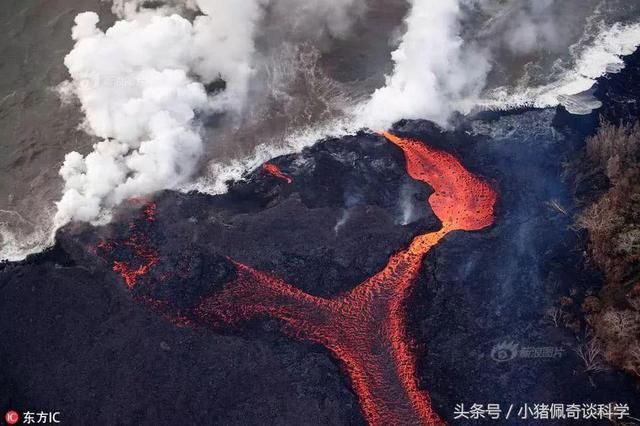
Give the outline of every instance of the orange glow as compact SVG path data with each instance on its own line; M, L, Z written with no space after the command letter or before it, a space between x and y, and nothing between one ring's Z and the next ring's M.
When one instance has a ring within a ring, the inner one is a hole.
M145 207L144 209L144 213L147 220L152 222L155 221L157 208L156 203L152 202L148 202Z
M113 260L112 270L120 274L125 282L128 288L132 289L136 284L139 278L147 273L156 266L159 260L159 255L157 250L151 247L145 234L136 228L133 222L129 226L132 231L127 239L118 243L114 241L100 241L96 247L108 253L112 253L116 247L124 247L130 249L133 259L126 261ZM155 222L156 218L156 203L135 198L130 200L135 203L146 203L143 209L144 217L147 222Z
M281 321L284 332L295 338L309 340L324 345L342 363L357 395L365 418L372 425L439 425L444 423L433 410L428 393L418 386L415 357L411 350L406 324L405 305L418 275L424 256L450 232L456 230L474 231L493 224L496 194L486 182L471 173L452 155L429 147L418 141L400 138L383 131L384 136L405 153L407 171L410 176L431 186L435 192L427 200L443 225L439 230L416 236L407 248L391 256L386 267L347 293L331 298L312 296L270 274L262 272L232 260L237 270L236 278L225 285L223 290L205 296L188 316L213 327L233 326L257 316L271 316ZM130 289L136 284L136 280L155 266L158 260L157 252L148 246L147 241L134 229L132 236L121 244L131 247L138 260L134 262L114 262L113 269L120 273ZM275 165L265 164L264 169L275 176L291 181ZM167 316L163 302L145 301ZM146 221L155 221L155 208L146 208ZM102 248L112 253L115 243L103 243ZM183 324L191 324L185 317L175 317Z
M292 178L283 174L278 166L272 163L265 163L263 166L263 170L267 173L285 181L289 184L293 182Z
M144 210L145 218L149 221L155 221L155 218L157 206L155 202L143 197L133 197L128 200L133 204L144 205Z
M121 244L130 248L133 252L134 260L130 261L114 261L112 269L120 274L129 288L133 288L136 284L138 278L149 272L158 262L158 254L156 250L150 248L144 236L138 233L134 233L125 241Z
M434 425L443 423L433 410L427 392L418 387L414 356L410 349L406 328L404 306L417 277L424 255L448 233L454 230L479 230L493 223L493 211L496 195L489 185L469 172L450 154L430 148L419 142L399 138L385 131L384 136L404 151L409 175L430 185L435 190L429 199L430 206L444 225L440 230L415 237L408 248L392 256L384 269L346 294L330 299L326 299L309 295L276 277L237 263L238 277L221 292L208 297L196 308L196 315L213 326L238 323L258 315L268 315L282 320L285 331L293 337L310 340L324 345L341 361L350 377L367 421L372 425L402 425L415 424Z
M487 183L467 171L457 159L450 154L430 148L418 141L399 138L388 132L382 132L385 137L404 151L409 175L415 179L429 184L435 191L428 200L434 212L443 223L443 227L450 230L462 230L471 231L481 229L493 223L493 209L496 199L496 194Z

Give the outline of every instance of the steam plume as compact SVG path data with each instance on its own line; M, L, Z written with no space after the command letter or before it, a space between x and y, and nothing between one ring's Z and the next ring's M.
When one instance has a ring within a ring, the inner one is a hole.
M99 17L92 12L78 15L72 35L76 45L64 61L72 78L60 87L63 97L78 97L86 117L85 128L91 134L101 139L87 156L74 152L67 154L60 173L66 183L63 196L57 205L56 223L63 224L71 220L102 222L110 220L111 209L127 198L148 194L158 190L179 188L190 180L199 164L204 149L197 116L211 112L228 111L242 116L257 68L255 38L259 25L268 13L271 19L281 19L282 25L270 29L271 33L282 31L303 41L345 36L354 20L367 8L365 0L307 2L300 0L284 0L270 4L269 0L222 2L213 0L169 1L156 9L147 9L144 2L118 0L113 3L113 11L124 19L105 32L97 28ZM213 96L206 96L205 84L221 79L225 81L225 90ZM172 12L196 9L201 13L190 21Z
M199 0L198 4L205 15L196 17L193 23L175 14L168 16L140 14L128 21L120 21L105 32L98 29L99 16L90 12L78 15L71 35L77 44L64 60L72 79L61 87L63 94L78 96L86 117L85 126L88 132L103 140L94 145L94 151L84 157L76 152L68 153L60 172L65 182L64 195L58 203L57 223L62 224L70 220L93 221L109 221L111 208L128 198L148 194L161 189L177 188L192 176L203 150L202 142L195 115L206 111L241 108L247 95L249 79L252 73L253 31L261 13L260 1L249 1L236 4ZM226 80L226 92L209 99L203 84L219 78Z
M472 99L478 96L483 87L489 68L488 60L479 50L466 47L460 35L461 10L459 0L412 0L409 14L406 20L407 29L398 48L393 52L392 57L395 65L393 73L387 78L385 87L378 89L359 113L364 125L384 127L400 119L429 119L444 125L454 110L465 110L472 105Z
M347 35L352 25L367 9L367 0L326 0L315 2L298 0L223 2L212 0L166 0L161 8L151 9L140 0L114 0L114 11L124 19L105 32L97 28L98 18L93 12L79 15L73 30L74 50L64 59L72 79L61 86L62 95L78 97L86 117L84 128L98 139L92 152L84 156L76 152L68 153L60 172L66 184L55 219L57 226L72 220L100 222L109 221L111 210L123 200L163 189L188 188L204 151L199 115L229 110L240 116L270 116L246 110L248 104L270 105L255 98L273 96L267 92L282 83L264 85L268 90L255 90L260 84L251 80L279 54L283 42L324 44ZM554 82L544 85L505 86L483 93L497 51L511 51L514 56L527 56L537 49L564 50L558 42L565 37L555 15L557 1L500 2L489 0L408 0L410 7L403 37L392 55L393 69L385 84L355 109L355 117L337 117L353 126L384 128L401 119L430 119L444 126L454 111L466 112L478 104L501 108L525 104L548 106L589 88L596 77L620 65L620 55L630 53L640 42L638 25L617 26L588 43L579 42L575 48L577 67L557 76ZM205 176L204 181L214 182L215 193L225 189L224 178L237 177L248 167L271 157L275 149L270 145L258 149L254 159L234 160L216 176ZM474 7L491 17L477 29L469 21ZM205 85L219 79L225 80L226 90L208 97ZM172 13L199 10L191 21ZM287 111L293 123L316 117L305 112L297 119ZM285 100L298 95L284 88ZM294 150L299 143L285 146L283 152ZM261 52L257 51L255 40L260 36ZM312 121L305 126L319 128ZM239 120L250 128L254 124ZM296 126L288 136L301 129ZM322 123L325 129L333 125Z

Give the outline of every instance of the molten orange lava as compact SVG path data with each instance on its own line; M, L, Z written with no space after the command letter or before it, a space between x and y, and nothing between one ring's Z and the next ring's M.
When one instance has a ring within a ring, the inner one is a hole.
M128 248L131 252L131 260L127 261L114 260L112 266L113 270L121 275L127 286L131 289L136 285L138 279L149 272L159 262L159 255L157 250L151 247L144 233L137 229L133 222L129 226L132 231L127 239L118 243L117 246ZM141 198L133 198L129 201L136 204L145 204L143 209L144 217L147 222L155 222L156 218L156 209L157 207L155 203ZM112 253L117 243L113 241L102 241L98 243L98 247L108 253Z
M283 174L278 166L272 163L265 163L263 166L263 170L267 173L284 180L289 184L293 182L292 178Z
M310 295L276 277L236 262L237 276L220 291L207 295L194 309L189 316L215 327L234 325L260 315L268 315L281 320L285 332L294 337L320 343L330 350L342 363L351 380L366 419L372 425L435 425L444 423L432 409L428 393L418 387L414 355L410 348L405 317L405 304L417 276L424 257L441 239L454 230L479 230L493 223L496 194L487 183L470 173L452 155L426 146L420 142L397 137L385 131L384 136L404 151L409 175L430 185L435 191L429 198L429 204L442 223L442 229L415 237L407 248L391 256L385 268L345 294L329 299ZM133 287L139 275L146 273L157 261L152 249L139 247L136 238L128 242L143 260L139 268L117 267L128 286Z
M139 278L149 272L158 262L158 254L156 250L150 247L142 233L134 232L127 240L122 243L124 246L128 247L133 251L134 261L114 261L112 269L120 274L129 288L133 288Z
M221 292L209 296L196 309L197 316L213 325L234 324L258 315L269 315L281 320L289 335L323 344L342 362L350 377L367 421L373 425L442 424L441 420L432 410L428 394L419 388L416 380L415 361L409 346L405 325L404 305L416 278L424 255L448 233L454 230L477 230L492 224L496 194L485 182L470 173L452 155L428 147L419 142L399 138L385 131L384 136L404 151L409 175L434 187L434 192L429 199L430 206L443 223L441 230L415 237L408 248L392 256L384 269L346 294L330 299L311 296L275 277L236 262L238 277Z
M155 221L156 217L156 213L157 207L155 203L154 202L151 202L147 203L144 209L144 213L147 220L151 222Z
M444 229L473 231L481 229L493 223L493 209L496 199L496 194L488 184L467 171L458 160L449 153L438 151L427 146L418 141L407 139L402 139L388 132L382 132L385 137L404 151L409 175L413 178L427 183L435 190L429 199L429 203L437 217L442 221Z
M148 221L155 221L156 211L157 207L156 203L146 198L142 197L133 197L128 200L133 204L144 205L144 210L143 210L145 217Z

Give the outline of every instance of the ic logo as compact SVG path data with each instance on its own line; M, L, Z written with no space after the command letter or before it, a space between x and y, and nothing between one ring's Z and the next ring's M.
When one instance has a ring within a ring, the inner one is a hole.
M15 411L13 410L9 410L5 415L5 420L7 424L12 425L17 424L20 418L19 414Z
M504 341L493 346L490 355L493 360L497 362L506 362L512 360L518 356L518 343Z

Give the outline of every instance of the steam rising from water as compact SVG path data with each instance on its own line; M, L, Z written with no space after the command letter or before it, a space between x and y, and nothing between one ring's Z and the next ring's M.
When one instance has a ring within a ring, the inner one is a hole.
M241 178L245 173L273 156L298 151L321 137L353 132L361 128L382 128L402 118L428 119L446 127L453 111L467 113L476 108L505 109L524 106L549 107L562 103L573 113L587 113L601 105L588 92L597 78L608 72L618 71L623 65L622 56L632 53L640 43L640 24L629 23L609 25L613 13L605 10L607 3L613 11L619 6L616 0L595 4L590 0L570 4L554 0L497 2L492 0L412 0L399 45L391 54L394 68L386 78L386 84L365 97L351 97L357 101L348 105L348 97L343 99L345 115L326 122L312 122L308 127L301 127L279 139L260 144L252 154L231 162L213 161L206 176L187 188L212 193L226 192L226 181ZM566 29L567 14L574 14L577 6L588 22L587 32ZM548 65L545 51L552 51L557 59ZM640 17L640 7L636 7L630 15ZM483 19L479 24L472 21L482 14ZM524 69L525 75L517 74Z
M66 95L75 94L79 99L86 117L85 127L89 133L102 139L85 158L75 151L67 155L60 173L65 182L64 194L58 205L57 223L63 224L71 220L90 221L109 221L112 208L128 198L146 195L162 189L173 189L184 183L193 175L203 150L202 141L195 115L228 109L241 109L247 96L253 50L253 30L261 12L258 2L243 2L236 6L220 5L216 14L198 16L192 23L178 15L162 16L141 15L129 21L120 21L105 32L98 29L99 16L91 12L78 15L72 35L77 44L64 60L72 79L62 90ZM224 93L208 98L204 84L223 78L227 85ZM202 1L202 12L212 12L209 2Z
M585 113L599 105L587 92L597 77L622 68L621 56L632 52L640 43L640 6L619 0L406 0L252 0L229 2L210 0L165 0L162 7L148 8L149 3L141 0L113 0L113 11L122 19L106 31L98 30L98 16L92 12L78 15L73 31L74 47L65 60L71 79L59 87L64 100L78 99L85 117L83 128L97 140L90 154L68 153L60 172L65 184L53 225L43 225L40 232L26 238L0 222L1 258L18 259L38 249L38 241L50 245L53 229L73 220L101 223L109 221L113 209L125 199L165 189L196 190L209 193L225 192L227 180L237 179L273 156L294 152L328 135L338 136L364 127L381 128L401 118L430 119L446 127L452 113L481 108L506 108L525 105L544 107L564 103L572 112ZM387 63L368 56L381 42L372 43L373 35L386 36ZM376 13L386 16L406 9L405 22L367 22Z
M458 0L446 0L434 1L412 0L412 6L406 21L407 29L398 48L392 55L395 66L393 73L387 77L386 85L375 92L368 103L358 113L363 123L372 127L376 126L387 127L400 118L413 119L427 118L444 125L454 110L468 110L482 89L489 69L489 64L485 54L477 46L465 45L461 37L460 5Z
M128 198L142 196L164 189L175 189L187 183L194 174L204 151L200 121L195 117L217 113L235 114L243 125L252 127L255 121L247 123L245 117L256 116L256 108L245 107L249 95L252 78L256 73L255 42L256 26L267 11L268 1L218 2L211 0L199 0L195 3L201 13L192 22L176 14L164 15L170 8L154 13L142 10L137 3L119 3L113 6L126 18L104 32L98 29L99 16L91 12L78 15L72 36L77 44L64 61L72 80L61 87L64 96L78 96L86 117L85 127L89 133L102 139L86 157L74 152L67 155L60 173L65 182L64 195L57 205L56 223L60 225L75 220L99 223L108 222L113 208ZM364 4L357 0L344 2L326 1L312 5L298 0L286 0L275 4L268 11L271 15L282 16L293 11L296 19L288 24L301 36L309 33L316 41L327 36L339 36L347 32L353 15L357 15ZM216 81L225 81L218 93L208 96L205 86ZM320 16L324 16L324 23L313 20ZM262 95L274 96L273 91Z

